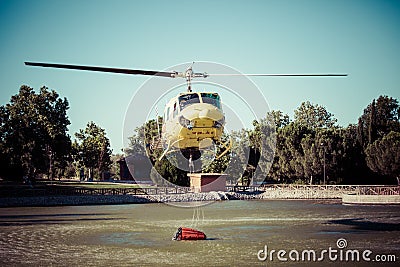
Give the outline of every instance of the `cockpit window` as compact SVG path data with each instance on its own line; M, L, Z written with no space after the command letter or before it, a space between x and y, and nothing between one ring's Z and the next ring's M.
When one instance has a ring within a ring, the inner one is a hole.
M179 100L180 110L184 109L187 106L196 103L200 103L199 95L196 93L190 93L192 94L187 94L179 96Z
M212 105L218 108L219 110L221 107L220 98L218 94L216 93L201 93L201 95L203 103L207 103Z

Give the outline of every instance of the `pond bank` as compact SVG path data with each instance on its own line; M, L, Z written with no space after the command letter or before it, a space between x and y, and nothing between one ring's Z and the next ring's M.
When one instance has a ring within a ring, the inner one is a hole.
M320 194L311 196L308 194L298 194L296 195L289 191L285 193L279 192L273 192L275 193L258 191L259 192L217 192L197 193L175 194L140 195L126 194L128 195L91 195L69 196L64 195L54 196L13 197L6 197L0 198L0 207L48 206L65 206L88 205L130 204L153 203L176 202L214 201L235 200L269 199L336 199L341 198L341 196Z
M52 191L53 195L19 195L5 194L0 197L0 207L47 206L65 206L88 205L130 204L151 203L186 202L199 202L233 200L283 200L287 199L314 200L320 199L340 201L347 196L372 195L375 196L364 196L370 198L379 198L388 195L392 195L398 201L400 188L397 186L361 186L357 185L347 186L309 186L287 185L278 185L261 189L253 188L253 191L225 192L220 191L216 192L190 193L180 193L176 190L169 191L164 188L148 188L146 195L140 188L119 191L116 189L101 189L81 191L73 193L81 193L70 195L65 193L70 191Z

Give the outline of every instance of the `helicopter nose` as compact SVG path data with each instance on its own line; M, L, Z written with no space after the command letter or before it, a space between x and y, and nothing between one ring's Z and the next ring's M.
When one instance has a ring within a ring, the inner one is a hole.
M212 105L201 103L197 104L194 104L189 106L182 110L182 112L181 112L185 119L190 120L190 121L198 118L201 119L208 119L212 120L217 121L221 120L224 116L223 112Z
M211 119L215 121L217 121L223 118L223 116L222 112L216 109L204 109L200 111L198 116L199 116L200 119Z
M198 110L190 109L185 109L182 113L185 118L189 120L193 120L197 118L198 118L198 114L199 112Z

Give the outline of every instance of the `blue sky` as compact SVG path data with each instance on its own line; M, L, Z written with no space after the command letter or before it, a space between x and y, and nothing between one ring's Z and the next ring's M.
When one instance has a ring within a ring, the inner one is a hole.
M26 67L24 61L50 62L140 69L161 70L186 62L197 61L208 61L228 65L244 73L349 73L348 78L276 78L255 77L251 79L262 91L271 109L281 110L293 117L293 112L304 100L325 106L337 118L340 125L346 126L350 123L356 123L363 110L372 100L380 95L388 95L400 100L400 1L267 1L107 1L39 1L15 1L0 1L0 69L0 105L8 103L12 95L17 94L20 86L26 84L38 90L43 84L56 91L70 102L69 118L72 123L69 128L71 136L91 120L106 129L115 153L123 147L122 135L125 113L134 94L148 78L147 77ZM200 72L209 70L195 69Z

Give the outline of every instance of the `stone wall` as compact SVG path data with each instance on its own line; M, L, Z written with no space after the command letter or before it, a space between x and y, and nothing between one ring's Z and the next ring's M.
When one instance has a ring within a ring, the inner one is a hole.
M356 204L383 204L380 202L385 202L390 203L394 202L400 205L400 195L378 196L380 195L355 195L353 190L341 190L337 191L333 190L317 189L304 189L270 188L265 191L245 192L226 192L218 191L198 193L172 194L163 194L141 195L128 194L122 195L95 195L65 196L61 195L57 196L14 197L4 197L0 198L0 207L31 206L46 206L91 205L122 204L145 203L176 202L216 201L227 200L246 200L259 199L259 200L276 199L341 199L345 202Z
M349 194L347 195L343 195L342 202L342 203L347 204L364 204L368 205L389 204L400 204L400 195L361 195Z

